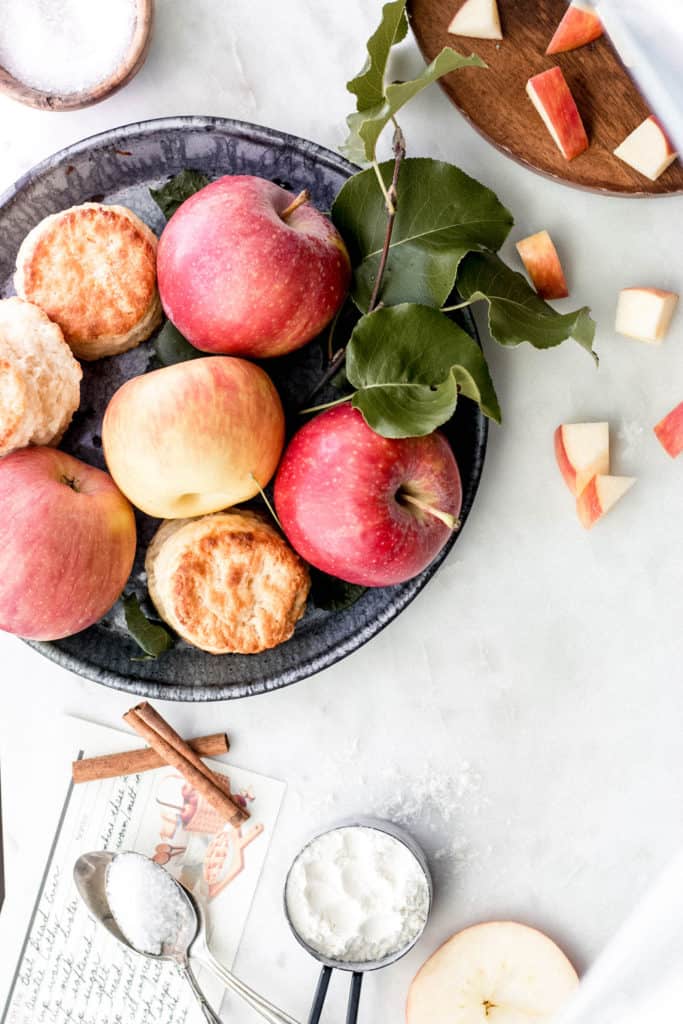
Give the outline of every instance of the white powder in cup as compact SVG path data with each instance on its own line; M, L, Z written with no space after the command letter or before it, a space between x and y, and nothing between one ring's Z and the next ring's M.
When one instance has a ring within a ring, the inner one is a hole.
M423 930L428 916L430 900L428 883L424 871L413 853L400 841L379 829L359 825L335 829L316 838L303 850L294 863L287 880L286 903L290 920L296 932L307 945L326 958L346 962L367 963L377 961L407 948Z
M131 945L140 952L159 955L165 943L172 942L183 930L183 926L187 919L187 905L174 879L164 868L141 854L126 852L115 856L107 868L106 879L106 894L110 909L118 927Z

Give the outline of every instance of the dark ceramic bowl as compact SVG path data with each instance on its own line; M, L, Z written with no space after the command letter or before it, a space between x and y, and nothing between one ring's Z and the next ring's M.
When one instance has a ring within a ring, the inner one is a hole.
M336 154L313 143L269 129L229 120L203 117L175 117L134 124L100 134L63 150L32 169L0 198L0 296L11 295L15 255L26 233L46 215L88 200L128 205L159 234L165 221L148 193L182 169L194 168L212 177L233 173L254 174L270 178L295 192L308 188L317 207L327 212L343 182L358 169ZM283 645L257 655L211 656L181 641L156 660L140 661L140 651L127 633L120 601L101 622L74 636L52 643L31 643L34 648L62 666L99 683L147 697L172 700L211 701L257 694L294 683L331 665L368 641L403 610L425 585L459 537L457 533L426 571L403 585L366 591L354 605L342 611L325 611L311 604L292 638ZM122 355L84 365L81 407L61 447L85 461L104 468L100 434L103 413L111 395L127 378L145 372L154 361L152 341ZM463 481L463 523L470 513L483 466L487 432L487 422L474 404L463 398L445 431L457 457ZM325 338L288 357L267 364L290 414L322 373ZM143 552L158 522L138 513L139 550L130 585L144 595ZM460 322L476 337L474 322L467 314Z

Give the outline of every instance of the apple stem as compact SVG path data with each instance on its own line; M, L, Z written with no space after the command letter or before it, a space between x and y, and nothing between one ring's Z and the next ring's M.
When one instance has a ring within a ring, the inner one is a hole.
M438 519L451 530L457 529L460 524L453 515L443 511L433 506L410 494L403 492L400 496L400 501L409 503Z
M267 507L273 519L283 534L284 532L281 523L272 505L265 492L261 486L257 478L253 472L249 474L256 484L258 488L260 495Z
M300 410L298 415L305 415L319 412L350 401L353 397L353 394L347 395L333 401L315 406Z
M290 215L301 206L310 200L310 193L307 188L302 191L295 198L285 209L280 215L283 220L287 220Z

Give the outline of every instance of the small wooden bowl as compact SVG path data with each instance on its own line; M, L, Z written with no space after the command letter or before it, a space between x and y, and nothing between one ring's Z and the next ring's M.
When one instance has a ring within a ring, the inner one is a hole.
M104 99L128 83L141 68L146 58L151 40L154 6L154 0L136 0L136 21L129 49L125 58L110 76L88 90L60 95L45 92L26 85L8 73L4 68L0 65L0 92L22 103L40 109L56 111L74 110L92 105Z

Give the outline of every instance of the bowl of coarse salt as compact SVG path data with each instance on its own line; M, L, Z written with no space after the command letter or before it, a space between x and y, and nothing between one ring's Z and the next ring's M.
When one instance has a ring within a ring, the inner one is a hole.
M0 91L14 99L37 108L58 111L78 109L99 102L130 81L144 63L151 39L154 0L110 0L104 5L94 0L0 0Z

